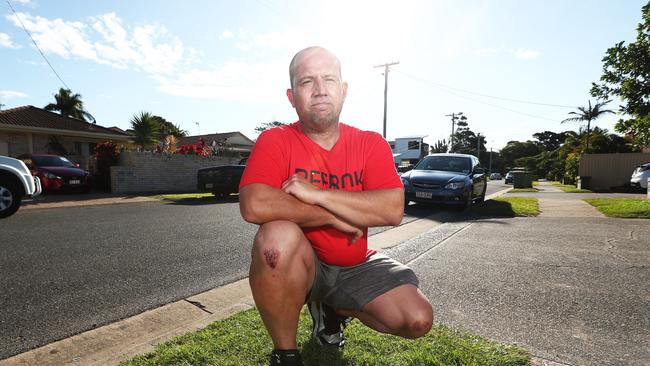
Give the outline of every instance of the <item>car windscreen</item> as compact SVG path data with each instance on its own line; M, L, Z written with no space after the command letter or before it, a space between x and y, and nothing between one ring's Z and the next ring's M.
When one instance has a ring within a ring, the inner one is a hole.
M456 172L469 173L471 169L471 163L470 159L466 157L444 156L427 156L413 169L418 170L432 170Z
M38 166L61 167L74 167L76 166L67 159L63 157L57 156L32 156L32 161L34 165Z

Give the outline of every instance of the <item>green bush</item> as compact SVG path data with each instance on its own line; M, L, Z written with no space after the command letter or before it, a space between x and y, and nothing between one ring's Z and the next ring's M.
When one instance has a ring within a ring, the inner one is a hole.
M114 142L110 140L101 143L96 146L93 152L93 155L97 163L97 170L94 182L96 190L110 191L110 167L118 164L120 153L123 149Z

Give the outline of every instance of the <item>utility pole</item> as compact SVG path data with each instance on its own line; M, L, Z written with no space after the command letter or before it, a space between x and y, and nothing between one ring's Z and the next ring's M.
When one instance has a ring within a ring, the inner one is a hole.
M383 137L386 138L387 132L386 134L387 126L387 96L388 82L388 78L389 66L391 66L399 64L399 62L394 62L390 63L387 63L380 65L373 66L376 68L380 67L384 67L385 86L384 89L384 103L383 124Z
M458 113L454 113L446 115L444 116L451 117L452 123L452 128L449 146L449 152L451 153L453 149L453 138L455 127L455 122L463 115L463 111Z
M197 125L198 135L200 135L200 127L199 122L193 122Z
M492 147L490 148L489 165L489 173L491 176L492 170L491 172L492 158Z
M477 159L478 157L480 162L480 133L477 133Z

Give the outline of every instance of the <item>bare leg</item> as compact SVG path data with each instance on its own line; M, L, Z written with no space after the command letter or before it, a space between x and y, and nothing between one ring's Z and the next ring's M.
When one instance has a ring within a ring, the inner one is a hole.
M431 329L433 320L433 311L431 305L428 300L416 286L412 285L401 285L377 297L364 306L361 311L350 310L346 309L337 309L337 313L344 316L351 316L357 318L369 327L380 332L397 335L406 338L414 339L423 336Z
M267 330L273 341L274 349L297 349L296 337L299 315L307 294L312 285L315 274L314 254L310 244L299 227L294 223L287 221L273 221L260 226L253 245L249 281L255 302Z

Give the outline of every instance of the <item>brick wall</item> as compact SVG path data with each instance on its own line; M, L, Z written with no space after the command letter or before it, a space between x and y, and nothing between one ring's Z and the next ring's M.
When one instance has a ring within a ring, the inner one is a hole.
M111 167L111 192L122 194L168 192L192 192L196 191L198 169L213 166L233 164L237 164L241 158L235 157L204 157L192 155L171 155L146 152L125 152L120 154L120 165Z

